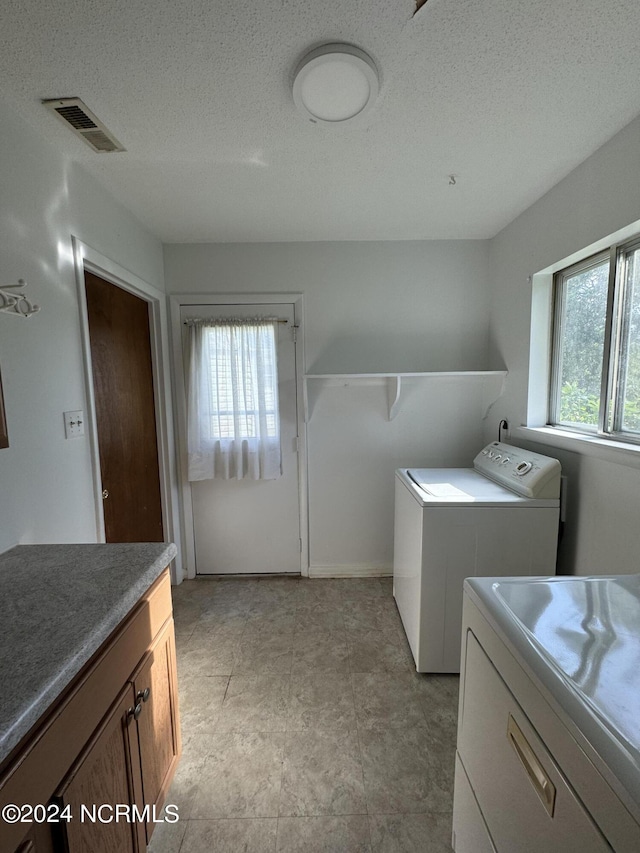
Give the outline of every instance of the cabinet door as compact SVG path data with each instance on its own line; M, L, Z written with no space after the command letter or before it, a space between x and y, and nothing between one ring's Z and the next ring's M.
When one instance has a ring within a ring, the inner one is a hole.
M29 833L17 849L16 853L56 853L60 848L54 845L54 841L51 833L49 824L45 823L43 824L35 824Z
M116 820L115 805L126 807L139 802L140 777L136 762L138 751L137 731L133 715L135 702L132 688L129 683L118 698L57 792L56 800L63 807L69 806L71 819L60 824L65 837L67 853L136 853L144 848L144 833L140 824L127 820L125 815Z
M180 742L173 619L169 620L145 658L134 678L135 700L143 706L137 721L144 805L150 807L146 828L148 841L154 828L153 817L153 805L158 818L180 754Z

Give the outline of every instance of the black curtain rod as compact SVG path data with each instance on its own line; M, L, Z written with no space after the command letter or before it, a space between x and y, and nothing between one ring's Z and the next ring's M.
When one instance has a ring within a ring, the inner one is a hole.
M290 322L288 319L272 318L259 318L262 319L274 319L275 322L283 324L286 324ZM205 320L211 318L193 318L195 319L183 321L183 325L188 325L196 320L200 319ZM243 318L212 318L220 321L224 321L226 319L245 319ZM245 318L249 320L257 318L255 318Z

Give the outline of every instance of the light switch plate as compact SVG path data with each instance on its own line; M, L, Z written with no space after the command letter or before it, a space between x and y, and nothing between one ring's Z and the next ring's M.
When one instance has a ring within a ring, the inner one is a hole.
M84 425L84 415L83 411L72 411L70 412L64 412L65 434L67 439L83 436L85 432Z

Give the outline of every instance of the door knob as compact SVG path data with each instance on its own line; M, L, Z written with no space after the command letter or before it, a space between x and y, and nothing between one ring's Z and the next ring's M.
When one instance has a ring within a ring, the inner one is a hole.
M102 494L103 501L104 500L106 500L109 496L109 492L107 489L103 489Z

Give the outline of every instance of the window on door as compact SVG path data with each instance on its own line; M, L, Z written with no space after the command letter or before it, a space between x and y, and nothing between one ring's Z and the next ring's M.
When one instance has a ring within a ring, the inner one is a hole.
M272 479L281 475L280 430L278 404L277 341L277 319L226 319L222 320L189 320L188 433L189 479L229 478Z
M278 437L276 340L274 324L238 326L225 323L204 328L203 346L205 350L206 368L210 374L211 404L210 415L212 436L218 439L260 438L261 433L273 439ZM264 430L261 429L261 419L264 419Z

